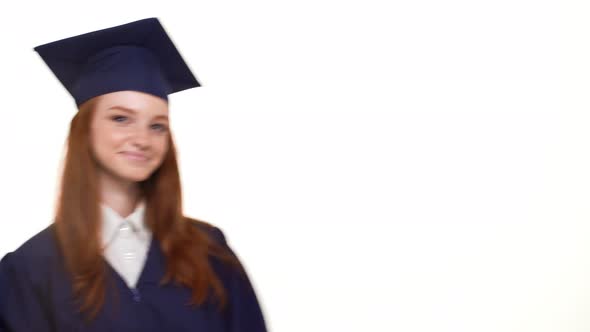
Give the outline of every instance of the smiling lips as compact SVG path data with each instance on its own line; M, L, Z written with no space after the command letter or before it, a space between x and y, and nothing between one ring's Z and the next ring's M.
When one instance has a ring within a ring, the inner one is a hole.
M146 161L147 159L147 157L143 154L135 152L122 152L125 157L131 160L140 161Z

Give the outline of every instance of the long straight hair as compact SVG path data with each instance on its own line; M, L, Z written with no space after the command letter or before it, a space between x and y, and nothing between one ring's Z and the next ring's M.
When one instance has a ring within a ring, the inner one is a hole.
M91 153L90 133L91 123L95 113L96 97L82 104L71 121L59 190L56 203L54 227L59 249L73 283L73 293L79 304L79 312L85 313L86 322L94 319L104 304L108 271L102 255L100 238L101 226L101 214L99 197L98 167L97 162ZM208 298L210 290L218 300L221 309L226 305L226 291L211 265L209 258L213 256L235 267L240 267L239 261L229 250L212 239L204 229L212 226L203 221L182 216L182 207L181 186L174 144L169 132L169 148L160 167L147 179L139 183L143 197L146 201L145 221L157 241L166 259L166 273L160 283L164 284L173 281L192 289L191 304L201 304ZM195 227L195 223L206 227Z

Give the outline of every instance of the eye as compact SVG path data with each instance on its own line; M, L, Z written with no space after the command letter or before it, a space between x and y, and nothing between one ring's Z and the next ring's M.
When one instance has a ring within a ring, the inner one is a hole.
M151 127L153 128L154 126L158 128L156 130L160 131L161 132L166 132L168 127L163 124L156 124Z
M112 120L116 122L123 122L118 120L120 119L127 119L127 117L125 116L116 115L116 116L111 117Z

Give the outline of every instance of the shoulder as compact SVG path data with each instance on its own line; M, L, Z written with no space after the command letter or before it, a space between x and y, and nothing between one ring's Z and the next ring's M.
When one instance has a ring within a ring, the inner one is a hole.
M4 255L0 261L0 271L3 273L9 273L21 277L26 278L35 283L43 283L43 278L47 278L48 270L52 266L56 266L57 251L57 247L53 231L53 223L30 238L15 250Z
M15 250L10 253L14 258L29 260L40 260L51 259L55 257L57 253L57 244L54 232L54 225L51 224L27 240Z
M217 226L209 222L203 220L187 217L185 217L187 221L199 230L199 231L203 232L210 238L217 243L223 245L227 245L226 238L224 232Z
M213 265L219 268L219 272L223 273L236 270L244 274L244 269L238 256L227 241L224 232L221 228L209 222L202 220L186 217L190 224L194 226L200 233L207 237L206 241L209 255L212 259ZM233 269L228 271L221 267L229 267Z

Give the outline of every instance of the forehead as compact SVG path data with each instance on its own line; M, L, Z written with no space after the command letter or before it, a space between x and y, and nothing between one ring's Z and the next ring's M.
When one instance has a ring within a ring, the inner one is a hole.
M98 96L96 108L103 111L121 110L133 113L152 115L168 115L168 102L162 98L146 93L135 91L118 91Z

